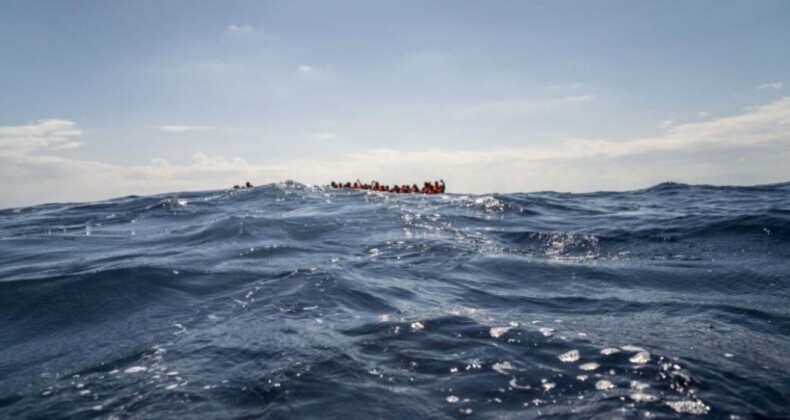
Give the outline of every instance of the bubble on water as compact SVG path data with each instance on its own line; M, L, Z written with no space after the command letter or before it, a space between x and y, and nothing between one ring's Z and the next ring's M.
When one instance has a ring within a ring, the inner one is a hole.
M451 395L447 397L446 400L448 403L456 403L460 401L458 397L453 395Z
M684 401L673 401L665 402L668 406L678 413L685 414L693 414L700 415L708 413L710 407L704 404L702 401L698 400L690 401L692 400L686 400Z
M133 373L137 373L144 372L148 370L147 367L141 366L132 366L134 367L130 367L125 370L124 373L129 373L129 374Z
M588 362L590 363L586 363L579 366L579 369L585 371L590 371L598 369L601 365L595 362Z
M572 350L558 356L559 360L563 362L575 362L579 360L580 356L578 350Z
M492 327L489 332L492 338L498 338L510 330L510 327Z
M608 390L612 389L616 387L613 383L607 380L598 380L600 381L596 382L595 386L597 390Z
M620 352L620 350L616 348L605 348L600 351L600 353L603 355L609 355L614 354Z

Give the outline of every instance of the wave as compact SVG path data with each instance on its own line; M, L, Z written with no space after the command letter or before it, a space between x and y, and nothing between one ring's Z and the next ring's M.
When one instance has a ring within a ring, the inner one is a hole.
M0 211L0 347L0 417L128 417L151 416L271 417L408 416L431 417L539 415L592 417L706 414L717 416L777 417L785 413L787 375L784 368L790 319L786 310L790 293L786 262L790 256L790 183L745 187L723 187L669 183L628 192L406 195L330 189L287 181L255 188L123 197L102 202L51 204Z

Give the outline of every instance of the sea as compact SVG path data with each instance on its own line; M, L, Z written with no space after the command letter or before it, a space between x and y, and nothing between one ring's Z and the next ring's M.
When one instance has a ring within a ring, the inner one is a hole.
M284 418L348 419L537 418L788 418L790 414L790 183L745 187L723 187L666 183L636 191L575 194L551 192L504 194L395 194L354 190L337 190L287 181L255 188L124 197L100 202L55 204L0 210L0 419Z

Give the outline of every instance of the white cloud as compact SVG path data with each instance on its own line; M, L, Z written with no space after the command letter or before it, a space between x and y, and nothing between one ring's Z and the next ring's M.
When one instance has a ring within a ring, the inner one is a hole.
M313 73L317 70L316 69L308 65L299 65L297 68L297 72L305 75Z
M0 154L23 154L38 150L61 150L79 147L81 143L71 140L83 134L74 122L68 120L54 119L45 119L18 126L0 126Z
M201 167L224 168L231 168L246 167L248 166L247 162L240 158L233 158L229 159L223 156L210 156L203 153L197 153L192 156L194 161L194 165Z
M311 136L314 138L320 140L331 140L337 138L337 135L333 133L323 132L321 133L316 133Z
M225 34L230 36L237 37L247 37L255 34L256 32L255 28L249 24L230 24L225 30Z
M163 126L156 127L160 130L169 133L183 133L193 131L205 131L216 130L216 127L204 126L198 126L176 125L167 125Z
M573 90L578 89L584 87L584 83L578 82L574 83L560 84L553 85L549 85L545 87L546 90L550 90L554 91L559 90Z
M772 83L765 83L757 86L754 88L760 90L769 89L776 89L774 90L782 89L784 83L780 82L774 82Z
M588 94L581 94L542 100L535 100L523 99L495 101L479 103L463 106L460 109L452 111L468 116L492 116L496 117L519 116L519 115L541 113L564 108L592 101L596 98L592 95Z
M349 155L297 160L268 164L251 164L240 158L194 153L192 163L178 166L160 158L141 166L121 166L100 162L39 155L47 149L34 148L15 149L15 154L0 154L0 207L45 201L92 200L131 194L147 194L159 192L224 188L249 180L256 184L292 179L310 183L327 183L332 180L375 179L388 183L419 182L425 179L445 178L451 192L473 192L549 190L584 191L606 189L632 189L670 180L679 182L745 184L787 181L790 177L790 96L734 116L672 127L660 136L623 140L571 139L558 146L545 148L525 147L479 151L426 149L417 151L369 150ZM71 138L81 132L72 122L44 122L22 126L0 127L0 142L26 136L37 138Z

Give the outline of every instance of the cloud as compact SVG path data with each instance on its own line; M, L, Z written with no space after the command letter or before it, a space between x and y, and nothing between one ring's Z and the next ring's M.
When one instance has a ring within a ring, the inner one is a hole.
M553 85L549 85L544 88L547 90L553 91L562 90L562 91L569 90L573 90L578 89L584 87L584 83L578 82L574 83L560 84Z
M54 119L44 119L24 125L14 126L0 126L0 154L24 154L39 150L60 150L78 148L82 143L71 140L84 134L74 122L68 120Z
M225 30L225 34L229 36L238 38L249 37L256 34L256 30L252 25L248 24L230 24Z
M674 124L675 122L675 120L674 119L670 117L660 122L660 126L664 128L668 128Z
M149 165L121 166L101 162L57 157L51 148L16 149L16 154L0 154L0 207L48 201L92 200L134 194L225 188L247 180L260 184L288 179L321 184L334 180L373 179L392 184L442 178L448 181L450 191L476 193L545 190L583 191L607 189L634 189L665 181L704 183L754 184L790 180L790 96L733 116L674 126L657 136L620 140L576 138L551 147L520 147L479 151L430 149L407 151L382 149L362 151L347 155L285 161L266 164L249 163L240 158L195 153L189 164L173 164L162 158L153 159ZM73 138L81 132L74 123L60 120L46 120L24 126L0 127L0 143L12 138ZM69 140L60 140L50 144L66 144Z
M223 156L210 156L203 153L197 153L192 156L194 161L194 165L200 167L225 168L236 168L249 166L246 161L240 158L233 158L229 159Z
M313 133L312 137L319 140L330 140L335 139L339 136L335 135L337 134L325 132L320 132L322 133Z
M581 95L574 95L543 100L535 100L523 99L495 101L479 103L463 106L457 110L459 114L469 116L486 116L503 117L542 113L592 101L596 98L590 94L583 94Z
M167 125L163 126L156 127L161 131L169 133L183 133L193 131L208 131L217 129L216 127L204 126L197 126L175 125Z
M754 88L758 90L773 89L778 90L783 88L783 83L781 82L775 82L771 83L765 83L757 86Z
M297 68L297 72L304 75L311 74L317 71L316 70L316 69L308 65L299 65Z
M700 118L705 118L709 116L711 114L707 111L701 111L697 113L697 117Z

